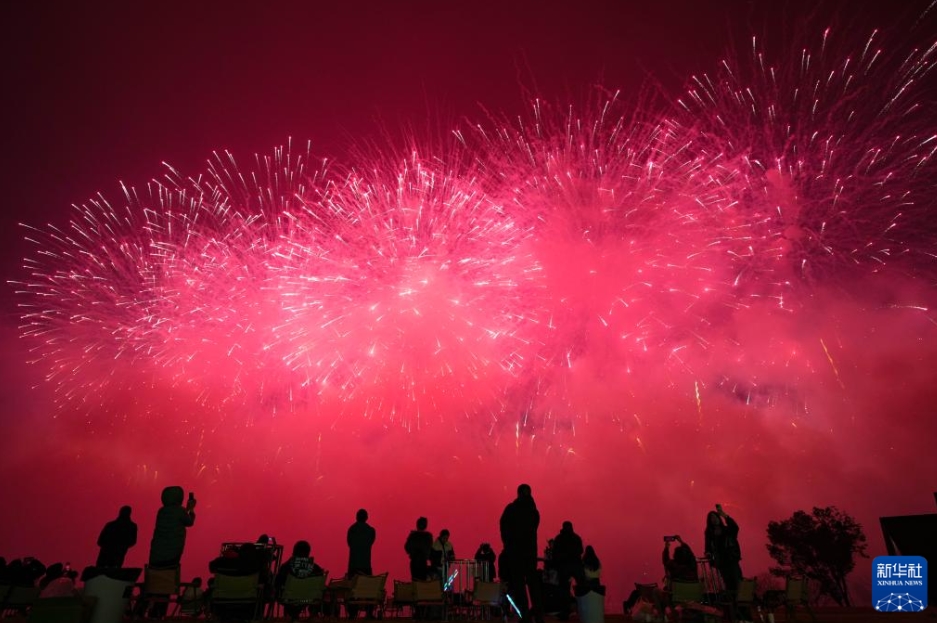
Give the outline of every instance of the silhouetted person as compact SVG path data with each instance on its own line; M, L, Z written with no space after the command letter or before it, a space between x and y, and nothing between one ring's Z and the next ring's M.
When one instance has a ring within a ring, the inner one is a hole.
M732 593L736 592L742 576L740 564L741 554L738 538L739 528L736 522L724 512L721 505L717 503L715 511L710 511L707 515L707 523L704 535L705 541L705 553L722 577L727 592Z
M186 529L194 524L195 518L194 510L196 503L194 496L190 494L187 504L183 507L184 493L183 488L178 486L165 487L162 493L161 498L163 505L158 511L150 550L149 565L153 567L167 568L179 566L185 545Z
M180 613L188 617L197 618L204 612L206 604L205 595L202 586L203 582L201 577L195 577L184 590L178 601L180 608Z
M129 548L135 545L137 541L137 526L131 519L131 506L124 506L120 508L118 517L105 525L100 534L96 544L101 548L95 566L99 568L119 568L123 566L126 554Z
M582 558L583 580L583 587L597 591L601 586L600 578L602 573L601 563L595 552L591 545L586 547Z
M360 509L356 515L356 522L349 527L347 534L347 543L349 547L349 560L347 577L352 577L359 574L372 575L371 550L376 538L376 530L367 523L369 513L364 509Z
M432 543L431 564L436 575L446 581L447 564L455 560L454 548L450 540L450 533L448 529L442 529L438 538Z
M256 574L261 584L263 576L263 558L256 544L252 543L243 543L234 548L225 549L222 554L209 563L209 570L216 575L232 577L248 577ZM248 603L222 603L212 605L212 609L221 621L250 621L254 611L254 604Z
M303 579L311 577L324 575L324 570L316 563L311 555L311 546L307 541L301 540L294 545L291 557L279 568L276 578L276 594L280 595L286 583L288 577L292 576L298 579ZM307 606L303 604L284 604L284 611L291 621L300 617Z
M43 576L39 579L38 586L41 589L46 588L51 582L65 576L65 566L61 563L53 563L47 567Z
M677 535L671 539L665 537L665 544L662 554L662 562L664 567L666 584L668 588L671 581L697 582L699 580L697 562L695 555L689 545L682 541L681 536ZM679 543L672 555L670 549L672 541Z
M44 577L39 581L40 594L40 598L64 597L74 596L78 594L76 590L75 581L77 574L69 569L61 563L56 563L49 566Z
M432 552L433 540L432 534L427 530L428 520L424 517L419 517L416 523L416 529L410 532L404 546L410 560L410 571L412 580L426 581L429 575L429 560Z
M263 559L254 543L243 543L235 548L228 548L221 555L209 562L209 569L212 573L230 576L248 576L256 574L262 577L263 567Z
M36 559L31 557L27 557L22 559L15 559L8 563L5 572L5 583L14 586L34 586L39 579L44 576L47 570L46 566Z
M260 570L260 581L264 588L264 597L269 601L274 595L274 554L275 540L266 534L261 534L256 541L254 545L254 555L258 558Z
M580 536L576 534L570 521L565 521L559 534L553 539L552 556L552 563L557 572L558 588L558 603L560 620L567 620L569 616L571 599L570 587L571 579L576 578L577 585L581 583L583 574L582 569L583 544Z
M484 565L485 571L483 578L487 581L492 582L497 580L496 565L496 555L489 543L481 543L475 554L475 560Z
M699 577L696 557L691 548L683 541L679 535L663 537L665 543L662 553L662 561L665 573L664 580L664 592L656 587L652 590L637 588L633 591L624 605L625 614L632 613L632 617L636 619L636 614L632 612L635 604L641 599L659 612L663 612L665 608L673 605L670 596L672 581L691 582L699 582ZM673 542L679 543L671 557L671 546Z
M349 561L347 577L351 578L357 575L373 575L371 559L371 550L376 538L376 530L367 523L369 513L364 509L359 509L356 514L356 522L349 527L346 538L349 549ZM351 618L356 618L358 612L356 606L346 606L347 612ZM367 606L366 615L370 619L372 615L372 608Z
M537 533L540 517L529 485L521 484L517 490L517 498L507 505L500 519L500 531L503 544L503 558L502 575L507 576L508 592L521 614L523 620L528 621L532 618L542 622L542 610L540 576L537 569ZM528 591L531 599L528 606Z

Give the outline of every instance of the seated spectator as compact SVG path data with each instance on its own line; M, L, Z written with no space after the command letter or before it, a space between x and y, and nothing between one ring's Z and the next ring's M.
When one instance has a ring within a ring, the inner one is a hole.
M263 559L254 543L243 543L235 549L225 550L222 555L209 562L209 569L213 574L227 576L245 576L258 575L258 585L262 582L263 572ZM212 606L212 615L217 617L222 621L250 621L255 612L254 604L230 603L228 604L216 604ZM211 590L212 583L210 579L209 586Z
M196 576L192 581L184 590L179 601L181 613L186 616L197 617L201 615L205 608L206 600L204 592L202 588L202 578Z
M276 577L276 594L280 595L288 577L292 576L298 579L324 575L324 570L314 562L311 552L311 546L307 541L301 540L294 545L291 557L280 567ZM299 618L305 609L306 605L285 605L284 610L287 616L292 620Z
M58 578L64 576L64 565L61 563L52 563L46 570L44 575L39 579L38 586L41 589L45 589L48 584Z
M497 581L496 564L496 556L490 544L488 543L481 543L475 554L475 560L483 565L485 570L484 579L491 582Z
M696 558L691 548L677 535L675 535L672 540L679 543L671 557L670 551L671 541L665 538L665 547L662 553L662 560L665 572L665 586L669 589L670 582L674 580L695 582L699 580Z
M260 560L262 567L269 572L273 565L273 553L275 546L275 540L270 537L266 534L262 534L257 540L255 544L255 551Z
M43 577L46 572L46 567L37 559L30 557L14 560L8 564L7 569L8 580L10 585L19 586L35 586L38 580Z
M307 541L301 540L294 545L291 557L281 565L277 575L276 582L278 589L285 584L287 576L291 575L300 579L324 574L324 570L316 563L311 555L311 546Z
M206 588L204 594L206 601L210 601L212 592L214 588L215 582L215 577L209 577Z
M585 548L582 560L583 567L584 587L595 590L601 586L600 578L602 571L600 561L591 545Z
M14 559L5 565L0 575L0 584L7 585L13 585L17 584L15 580L22 574L22 561L18 559Z
M233 576L243 576L255 574L260 574L262 570L263 560L258 554L256 547L250 543L241 544L237 549L229 549L209 563L209 569L212 573Z
M67 569L60 563L55 563L48 568L45 576L41 580L39 585L41 589L40 598L59 597L67 597L79 595L75 583L77 573Z
M659 589L656 584L640 586L636 585L635 589L624 604L624 612L632 614L632 618L639 618L646 613L656 613L665 612L671 605L669 593L671 581L687 581L694 582L698 581L697 561L692 549L683 541L679 535L664 537L665 546L662 552L662 561L664 569L664 590ZM670 549L673 542L679 543L672 555Z

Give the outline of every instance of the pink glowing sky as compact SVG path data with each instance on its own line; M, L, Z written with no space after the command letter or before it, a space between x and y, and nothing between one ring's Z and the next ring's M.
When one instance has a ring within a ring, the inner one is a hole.
M855 515L866 528L872 556L883 553L878 516L932 512L934 420L937 325L933 312L937 291L913 276L858 275L817 288L792 315L766 303L727 313L721 347L688 354L685 367L639 365L626 380L609 373L623 358L595 322L583 328L584 355L549 383L563 394L547 407L575 404L579 409L550 434L514 435L514 431L436 415L412 432L377 418L318 419L305 413L248 413L249 409L214 405L210 415L201 411L198 391L143 382L134 397L114 395L106 413L56 411L41 365L27 366L29 342L17 338L18 312L12 286L1 289L4 388L0 391L2 490L8 510L0 519L0 555L91 563L98 529L124 504L131 504L142 535L128 562L143 564L161 487L180 483L201 499L183 563L185 576L204 575L219 542L272 534L285 545L307 538L320 563L338 577L347 561L342 538L358 507L368 508L378 533L374 565L401 578L407 566L401 545L416 516L428 516L431 531L449 527L458 555L471 555L480 541L498 542L497 517L520 481L531 483L543 517L541 544L568 518L604 561L613 603L625 596L632 581L658 580L661 535L678 532L700 552L704 514L718 501L740 522L746 576L766 571L765 524L804 507L835 505ZM690 75L713 70L725 49L745 44L751 31L768 34L781 49L798 33L802 2L771 10L732 0L713 10L698 3L605 4L586 9L525 4L481 10L450 4L304 6L240 9L215 4L89 9L70 5L4 5L2 18L6 121L2 239L4 281L24 279L20 258L32 252L17 224L66 223L70 206L100 192L119 201L118 180L142 186L168 163L187 174L201 171L212 151L228 149L246 161L293 137L319 157L349 158L349 150L406 126L421 137L445 136L464 117L489 121L483 109L511 118L527 110L530 91L548 100L581 101L597 84L632 95L649 86L677 94ZM614 280L631 256L618 249L588 257L581 248L544 237L536 251L553 262L548 290L601 307L604 280ZM769 391L748 405L716 378L755 379ZM864 29L891 27L898 19L871 3L860 22L839 19ZM482 401L492 389L476 379L461 395ZM822 6L812 23L822 29L842 5ZM596 262L605 268L590 283L582 280ZM927 3L915 3L907 14L921 14ZM345 411L366 407L351 400Z

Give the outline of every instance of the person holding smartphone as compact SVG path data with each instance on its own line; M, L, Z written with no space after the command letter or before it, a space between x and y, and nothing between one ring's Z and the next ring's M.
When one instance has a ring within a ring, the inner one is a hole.
M721 504L716 504L715 509L707 514L706 526L704 535L705 541L705 554L711 561L713 566L720 573L727 592L733 595L737 590L743 574L740 566L741 554L738 538L739 526L723 509Z
M690 546L685 543L679 535L664 537L664 548L662 554L662 561L665 572L665 586L669 589L670 582L674 580L678 581L695 582L699 580L696 557ZM671 555L671 547L674 542L679 543Z
M196 500L193 493L189 493L188 502L183 506L185 493L182 487L176 486L165 487L162 493L161 498L163 505L158 512L150 549L149 566L160 568L171 568L179 565L181 560L185 544L187 528L194 524Z

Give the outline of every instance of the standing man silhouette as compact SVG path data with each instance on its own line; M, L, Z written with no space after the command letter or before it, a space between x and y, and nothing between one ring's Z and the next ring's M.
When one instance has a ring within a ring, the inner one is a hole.
M367 523L369 513L364 509L359 509L356 514L356 522L349 527L347 534L347 543L349 547L349 560L347 578L352 578L357 575L373 575L371 556L372 547L376 538L376 530ZM348 614L354 619L357 615L357 606L347 606ZM367 607L366 614L369 619L372 615L372 607Z
M506 506L500 520L500 530L503 546L503 558L502 573L507 579L509 596L518 608L523 622L535 621L539 623L543 622L540 578L537 567L537 532L540 520L540 516L532 495L531 486L522 483L517 490L517 498ZM530 600L528 605L528 592Z
M100 534L97 542L100 550L95 566L99 568L119 568L123 566L126 554L129 548L135 545L137 541L137 526L131 519L131 506L124 506L120 508L118 517L105 525Z
M376 530L367 523L369 513L364 509L359 509L356 515L356 522L349 527L347 534L347 543L349 547L349 560L347 577L352 577L359 574L372 575L371 550L376 538Z

